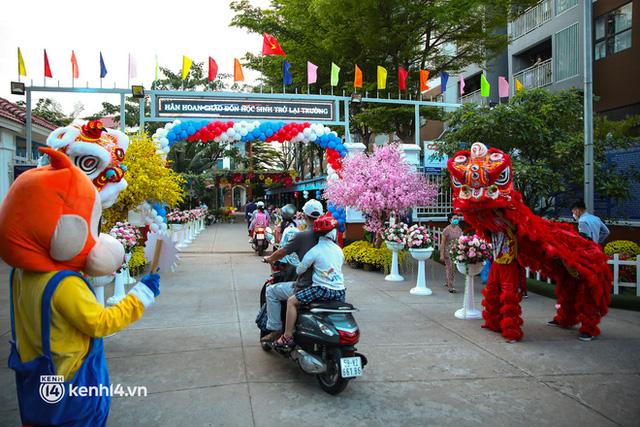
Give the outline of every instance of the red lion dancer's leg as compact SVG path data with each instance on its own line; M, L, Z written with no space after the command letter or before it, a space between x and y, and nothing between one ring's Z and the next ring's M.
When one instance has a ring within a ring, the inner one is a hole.
M500 299L499 268L494 266L497 264L493 263L491 267L486 287L482 291L484 297L482 304L484 308L482 313L485 323L481 326L496 332L500 332Z
M557 301L557 313L553 320L561 327L566 328L570 328L578 323L576 307L576 299L579 287L580 286L576 279L565 273L565 277L557 282L555 290Z
M509 341L518 341L522 339L523 335L521 327L523 323L521 316L521 310L520 303L522 296L519 291L520 273L519 265L515 262L508 264L498 264L500 269L500 283L501 289L500 300L501 306L500 313L501 317L500 326L504 338Z
M598 326L602 316L592 296L586 286L582 285L579 289L576 305L578 313L578 321L581 322L580 333L585 333L593 337L599 336L601 332Z

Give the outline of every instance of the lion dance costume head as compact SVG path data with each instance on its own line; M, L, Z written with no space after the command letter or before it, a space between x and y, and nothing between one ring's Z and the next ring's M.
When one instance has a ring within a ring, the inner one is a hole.
M97 276L111 274L122 265L124 254L123 246L112 236L100 233L99 229L102 212L101 199L95 186L85 173L74 166L70 157L51 148L41 148L49 157L49 165L24 172L14 182L0 208L0 257L8 264L14 267L32 271L43 272L62 270L82 271L90 275Z
M47 145L54 149L62 152L71 158L73 164L82 170L91 180L100 193L103 208L107 208L113 205L116 201L119 193L127 187L127 183L124 177L127 168L123 163L129 142L129 138L123 133L117 130L105 128L101 122L97 120L87 122L81 126L75 125L58 128L51 133L47 139Z
M471 225L479 235L489 241L497 235L509 234L508 238L514 242L511 251L515 256L517 265L539 272L555 282L559 308L554 320L559 326L570 327L581 322L580 332L593 336L601 334L597 324L607 312L610 300L611 272L607 264L607 258L597 244L580 236L572 224L546 220L537 216L524 204L521 194L514 188L513 175L510 156L499 149L489 148L479 142L473 144L470 149L460 151L447 161L450 174L454 209L464 215L465 221ZM498 289L494 289L494 282L506 282L502 280L492 281L492 273L505 269L498 259L498 265L494 262L487 286L483 291L485 327L505 334L505 326L510 327L509 337L517 339L522 338L519 302L520 298L518 290L505 290L504 283L498 283Z

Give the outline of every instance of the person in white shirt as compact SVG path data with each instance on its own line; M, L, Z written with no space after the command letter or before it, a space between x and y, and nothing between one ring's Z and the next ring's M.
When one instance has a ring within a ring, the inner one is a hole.
M291 346L293 342L293 331L297 317L297 310L300 305L307 305L316 301L322 302L329 301L344 301L345 295L344 277L342 273L342 266L344 262L344 256L341 248L336 244L337 234L337 220L328 214L317 219L313 225L314 231L320 235L318 243L306 253L297 268L297 273L302 274L313 266L312 285L299 291L288 299L285 330L283 335L273 344L277 346Z
M582 235L597 243L602 245L611 232L609 230L599 217L596 216L587 212L585 204L581 199L572 205L571 209L574 219L578 221L578 232Z

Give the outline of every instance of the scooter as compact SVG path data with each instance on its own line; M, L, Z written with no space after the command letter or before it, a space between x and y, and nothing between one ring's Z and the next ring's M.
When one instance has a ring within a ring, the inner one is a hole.
M272 343L260 342L263 351L274 350L283 356L296 362L300 369L308 374L315 375L320 386L326 392L333 395L341 393L347 386L349 381L362 375L364 366L369 362L363 354L357 352L355 345L359 342L360 330L352 314L358 310L354 306L346 302L332 301L333 302L314 303L299 308L294 335L294 346L286 348L276 347ZM261 330L261 338L269 333L266 327L266 287L280 281L278 277L282 272L276 266L274 273L265 283L260 294L261 309L255 322ZM282 302L282 319L286 319L286 302Z
M251 244L253 249L257 252L259 256L263 256L264 253L269 246L270 242L269 236L273 234L270 227L254 227L252 239ZM270 238L273 240L273 237Z

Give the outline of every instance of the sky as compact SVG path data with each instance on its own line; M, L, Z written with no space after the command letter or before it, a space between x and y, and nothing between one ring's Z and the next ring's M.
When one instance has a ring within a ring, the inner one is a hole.
M211 55L219 65L219 73L233 73L233 57L241 58L246 52L260 53L263 36L242 29L228 26L234 14L229 7L230 0L183 0L179 1L115 0L105 2L70 0L1 0L0 5L0 96L15 102L26 97L10 95L10 82L18 80L17 47L21 48L28 76L21 79L24 83L42 86L44 82L44 66L43 49L46 49L53 77L45 79L49 86L71 87L71 50L75 51L79 69L79 78L75 82L75 87L100 87L99 51L102 53L109 74L103 79L103 87L127 87L128 55L132 55L137 61L137 78L131 80L130 84L142 84L148 89L154 77L155 54L160 65L177 71L182 65L182 55L186 55L196 62L206 62ZM61 103L64 113L71 113L76 103L81 102L85 108L82 115L88 115L100 110L102 101L119 104L119 95L47 93L34 93L33 106L39 97L51 97ZM258 73L244 69L245 81L250 84L257 78ZM270 4L269 0L250 0L254 4L265 8Z

